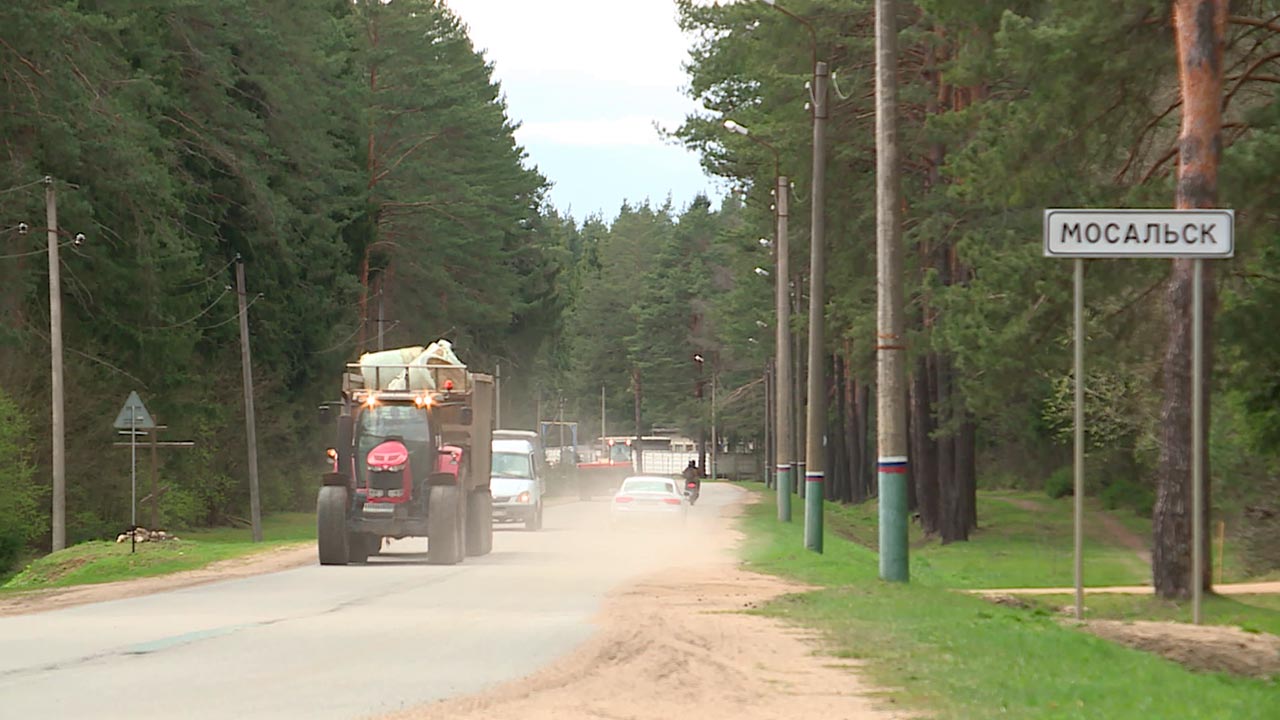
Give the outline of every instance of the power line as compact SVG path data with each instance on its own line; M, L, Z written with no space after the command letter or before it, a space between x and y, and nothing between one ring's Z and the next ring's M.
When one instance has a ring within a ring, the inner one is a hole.
M218 328L238 319L240 314L238 311L237 313L224 320L209 326L201 326L197 329L206 330ZM249 302L245 308L246 311L253 306L256 302L264 297L260 292L253 300Z
M209 313L226 295L230 290L230 286L224 286L223 292L211 303L192 317L182 322L170 325L162 326L154 326L146 328L150 330L164 330L175 329L190 324Z

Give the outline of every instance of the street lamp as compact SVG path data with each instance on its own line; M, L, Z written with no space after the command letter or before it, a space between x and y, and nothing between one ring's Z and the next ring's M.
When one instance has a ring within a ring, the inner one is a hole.
M812 22L788 10L773 0L761 1L803 25L809 33L812 58L813 79L810 85L813 134L810 270L807 429L805 460L805 548L822 553L826 412L824 348L825 223L824 206L826 153L825 148L829 72L827 63L818 60L816 30Z
M775 190L776 230L773 244L775 257L775 331L776 397L774 405L776 423L775 444L777 519L782 522L791 522L792 452L795 444L791 416L792 401L791 390L791 352L789 290L788 195L788 180L780 171L780 155L773 145L751 134L749 129L728 118L723 124L727 130L744 136L769 150L774 157L775 171Z

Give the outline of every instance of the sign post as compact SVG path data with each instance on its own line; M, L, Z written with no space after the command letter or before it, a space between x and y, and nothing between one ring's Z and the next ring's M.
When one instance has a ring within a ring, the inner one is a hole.
M1112 209L1045 209L1044 214L1044 256L1074 259L1074 371L1075 375L1074 442L1074 546L1075 618L1083 618L1083 490L1084 479L1083 356L1083 261L1088 258L1194 258L1192 341L1192 556L1193 619L1200 624L1203 587L1203 426L1202 389L1203 363L1203 260L1229 258L1234 255L1234 209L1156 210Z
M114 428L128 431L131 439L131 525L130 529L131 543L131 553L136 551L136 532L137 528L136 513L136 440L139 431L156 429L156 423L141 400L136 391L132 391L115 419Z

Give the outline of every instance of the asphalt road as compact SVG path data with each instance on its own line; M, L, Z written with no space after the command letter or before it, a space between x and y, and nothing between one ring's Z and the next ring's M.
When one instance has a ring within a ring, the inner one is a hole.
M529 534L515 526L495 532L495 552L450 568L426 565L424 540L406 539L366 566L308 567L145 596L30 615L0 618L0 718L190 718L361 718L478 690L529 674L569 651L591 635L593 618L607 592L642 574L681 564L682 548L724 528L719 510L742 495L735 487L707 485L685 528L615 532L608 530L608 502L601 500L546 508L544 531Z

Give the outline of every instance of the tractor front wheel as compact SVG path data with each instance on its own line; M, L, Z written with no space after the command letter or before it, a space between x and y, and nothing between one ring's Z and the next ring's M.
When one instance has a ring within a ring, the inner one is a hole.
M347 565L350 558L350 536L347 530L347 516L348 496L346 487L338 486L323 486L319 492L317 502L317 532L319 559L321 565Z

